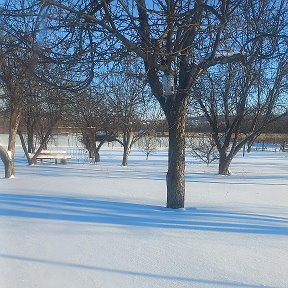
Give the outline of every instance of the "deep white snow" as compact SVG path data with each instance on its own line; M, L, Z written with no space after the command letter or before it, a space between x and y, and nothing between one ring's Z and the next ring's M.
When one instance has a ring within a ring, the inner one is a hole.
M288 287L288 153L274 152L253 152L235 160L231 167L232 175L228 177L217 175L216 163L209 167L187 157L186 182L186 208L181 210L164 209L166 200L165 174L167 167L167 152L163 150L152 156L147 162L143 153L133 151L130 157L129 167L120 167L122 149L105 147L101 154L101 164L78 164L73 160L67 165L48 163L28 167L19 148L16 159L16 179L0 179L0 288L124 288L159 287L163 288L202 287ZM4 176L2 163L0 170Z

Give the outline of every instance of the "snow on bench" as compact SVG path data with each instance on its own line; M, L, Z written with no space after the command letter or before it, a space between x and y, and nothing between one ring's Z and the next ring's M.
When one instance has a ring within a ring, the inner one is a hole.
M58 164L58 160L60 160L60 163L63 164L67 164L69 158L70 160L71 158L71 156L66 154L68 153L65 151L44 150L43 150L42 150L40 154L35 158L41 161L41 162L44 160L54 159L55 160L55 164ZM32 155L30 154L32 157L33 155L32 153Z

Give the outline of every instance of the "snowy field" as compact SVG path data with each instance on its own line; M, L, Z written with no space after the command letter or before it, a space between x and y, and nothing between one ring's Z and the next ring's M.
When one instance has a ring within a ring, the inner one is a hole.
M122 149L105 147L101 154L101 163L96 165L87 163L82 164L72 161L67 165L57 165L50 163L28 167L20 149L16 155L16 179L0 180L0 288L7 288L138 288L147 287L151 288L214 287L288 287L288 153L272 152L253 152L237 158L232 164L231 169L233 174L229 177L217 175L216 163L208 167L192 159L187 158L186 189L186 210L165 209L165 174L167 167L167 151L158 152L146 161L144 153L132 151L128 168L120 166ZM3 166L1 162L0 169L3 178Z

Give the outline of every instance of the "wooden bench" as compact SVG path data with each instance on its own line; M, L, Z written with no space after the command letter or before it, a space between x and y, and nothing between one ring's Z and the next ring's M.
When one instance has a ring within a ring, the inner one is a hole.
M42 151L36 158L36 159L41 161L42 162L44 160L51 160L49 159L55 160L55 164L58 164L58 161L59 159L61 164L66 164L68 163L68 159L71 159L71 156L66 154L68 153L65 151L58 151L46 150L42 150ZM33 154L32 155L33 157Z

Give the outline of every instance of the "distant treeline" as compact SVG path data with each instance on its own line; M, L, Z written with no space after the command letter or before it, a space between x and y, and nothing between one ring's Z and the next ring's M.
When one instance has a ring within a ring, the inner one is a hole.
M203 117L195 117L191 118L188 118L186 131L191 132L204 132L208 133L211 132L211 128L207 120ZM264 135L266 133L288 134L288 116L281 118L267 126L263 131ZM246 133L248 127L252 120L246 119L242 125L240 131L240 133ZM225 133L224 128L224 118L223 121L222 130L220 125L220 131Z

